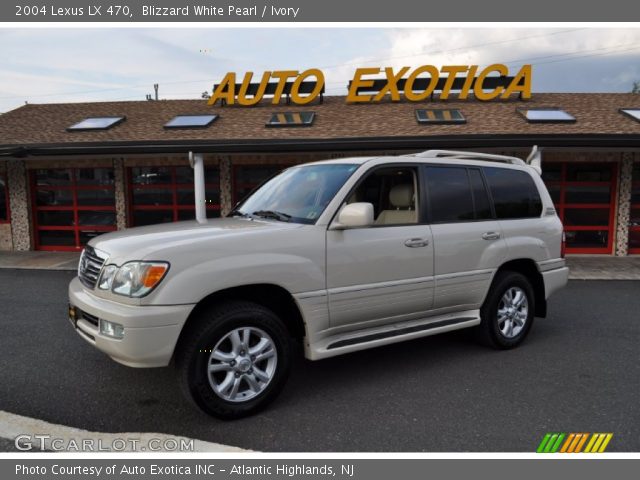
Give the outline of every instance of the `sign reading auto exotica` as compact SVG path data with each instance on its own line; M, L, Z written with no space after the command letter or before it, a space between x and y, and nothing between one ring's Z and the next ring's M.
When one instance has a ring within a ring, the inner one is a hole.
M476 100L486 101L498 98L505 99L516 93L523 99L531 98L531 65L523 65L514 76L509 76L509 68L503 64L492 64L483 69L479 69L478 65L462 65L444 66L439 69L432 65L424 65L413 69L406 67L395 69L391 67L381 68L357 68L349 85L346 99L347 103L366 103L379 102L388 95L392 101L424 101L436 91L440 92L439 99L446 100L453 91L457 91L457 98L463 100L468 98L471 92ZM293 103L302 105L310 103L323 94L325 82L324 74L321 70L313 68L300 72L295 70L265 71L259 83L252 83L253 72L246 72L241 83L236 84L236 74L232 72L226 74L221 83L216 85L208 103L213 106L218 100L231 105L236 103L247 106L258 104L265 95L272 95L272 104L279 104L284 94ZM384 78L379 78L380 73L384 73ZM507 80L501 82L495 80Z

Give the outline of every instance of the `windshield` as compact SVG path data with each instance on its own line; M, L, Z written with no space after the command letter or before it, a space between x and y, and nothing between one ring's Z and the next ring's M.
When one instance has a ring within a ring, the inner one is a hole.
M294 167L284 171L271 179L261 186L242 203L231 215L248 215L298 223L313 224L346 181L359 166L355 164L320 164L307 166Z

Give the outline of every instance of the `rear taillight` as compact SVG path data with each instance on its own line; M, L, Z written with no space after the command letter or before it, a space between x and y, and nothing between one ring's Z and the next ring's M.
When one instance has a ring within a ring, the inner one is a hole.
M566 235L563 229L562 233L561 248L561 253L560 251L561 258L565 258L566 246Z

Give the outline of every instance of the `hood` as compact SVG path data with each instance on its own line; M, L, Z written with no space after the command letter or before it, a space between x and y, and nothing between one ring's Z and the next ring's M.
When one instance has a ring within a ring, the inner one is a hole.
M280 230L288 230L303 227L299 224L257 219L238 218L229 218L211 219L202 225L194 220L132 228L100 235L89 242L91 246L108 254L111 261L118 262L132 260L153 260L154 253L160 250L165 251L174 247L180 249L200 243L207 243L221 239L231 239L235 236L257 235Z

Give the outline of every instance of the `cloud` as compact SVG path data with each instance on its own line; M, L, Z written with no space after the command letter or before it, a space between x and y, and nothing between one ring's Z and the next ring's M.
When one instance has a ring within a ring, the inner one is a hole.
M582 28L533 29L529 28L406 29L402 28L296 28L266 29L234 28L146 29L76 28L70 29L0 29L0 60L4 68L0 71L0 112L19 106L26 100L36 103L128 99L144 99L145 93L153 93L153 83L159 83L161 98L197 98L228 71L260 73L264 70L322 68L325 72L328 94L345 94L347 83L357 66L416 66L423 65L513 63L514 68L523 63L534 63L534 91L628 91L634 80L640 79L640 29Z

